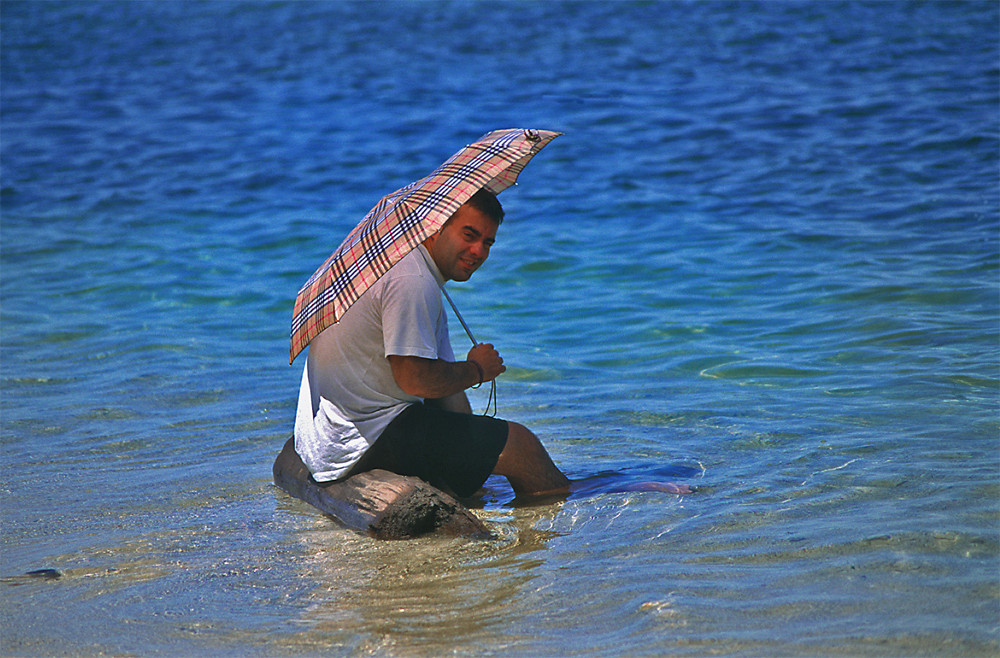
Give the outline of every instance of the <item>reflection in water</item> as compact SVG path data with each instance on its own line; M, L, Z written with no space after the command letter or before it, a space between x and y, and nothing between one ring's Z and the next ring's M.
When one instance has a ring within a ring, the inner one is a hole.
M495 540L473 541L462 538L427 537L408 541L381 541L333 526L328 519L320 518L297 535L305 551L297 562L299 577L315 584L310 605L303 608L295 626L304 631L281 639L281 644L319 649L344 648L364 653L379 653L396 649L411 654L439 655L445 646L475 646L487 641L494 647L500 636L509 644L519 640L510 634L512 603L534 588L535 568L545 563L539 554L558 533L537 527L556 517L563 505L559 502L544 505L501 509L484 509L479 512L497 536Z
M591 634L621 639L624 627L640 647L643 635L654 628L674 628L687 623L672 589L654 586L639 594L620 587L632 563L661 559L670 533L684 520L683 497L656 492L620 491L635 481L666 473L640 468L635 473L607 472L594 476L591 492L559 499L518 501L502 479L494 477L472 502L497 538L481 542L458 538L427 537L404 541L381 541L340 528L298 500L279 504L310 519L296 534L300 554L295 560L296 578L312 588L293 625L299 631L269 638L270 648L344 651L365 654L435 655L472 649L489 654L575 646L581 640L565 638L567 624L585 626ZM522 632L519 621L530 615L535 621L534 632ZM632 547L630 560L623 560L619 550L623 543ZM670 467L672 477L702 472Z

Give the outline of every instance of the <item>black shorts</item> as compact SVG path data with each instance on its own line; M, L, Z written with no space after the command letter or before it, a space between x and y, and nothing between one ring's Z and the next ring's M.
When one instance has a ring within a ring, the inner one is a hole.
M477 415L452 412L422 403L415 403L398 415L351 470L351 474L380 468L402 475L419 477L435 487L447 490L460 497L470 496L476 492L491 474L506 443L508 428L506 421Z

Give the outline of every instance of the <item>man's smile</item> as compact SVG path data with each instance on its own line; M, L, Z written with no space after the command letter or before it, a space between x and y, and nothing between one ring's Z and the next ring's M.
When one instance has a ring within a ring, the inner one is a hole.
M438 234L427 239L425 243L431 255L445 280L467 281L487 259L495 239L498 223L474 207L464 204L448 221Z

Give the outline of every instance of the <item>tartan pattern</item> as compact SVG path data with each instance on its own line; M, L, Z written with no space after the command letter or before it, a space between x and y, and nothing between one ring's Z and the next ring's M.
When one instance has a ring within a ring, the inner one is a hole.
M515 184L519 174L534 155L561 133L518 129L492 131L455 154L429 175L382 198L366 215L300 290L295 301L291 330L290 363L322 331L339 320L350 306L376 281L409 252L440 229L448 218L478 190L485 188L496 194Z

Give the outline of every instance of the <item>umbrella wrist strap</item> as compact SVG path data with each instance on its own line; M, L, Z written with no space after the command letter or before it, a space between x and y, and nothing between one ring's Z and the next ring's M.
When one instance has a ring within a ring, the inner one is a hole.
M448 302L469 338L475 347L478 343L455 304L442 284L440 288L445 298ZM496 379L490 381L491 386L490 395L488 399L486 408L482 415L485 416L489 415L495 417L497 412L497 404ZM473 362L480 371L480 383L471 388L478 388L483 384L484 374L478 364ZM490 415L490 407L493 406L493 411Z
M490 393L487 403L482 415L487 416L495 417L497 413L497 392L496 379L490 381L491 386ZM491 404L493 408L492 413L490 413Z
M490 380L490 392L486 407L482 415L485 416L489 415L495 417L497 409L496 379ZM485 383L485 375L483 369L477 362L470 360L469 362L475 366L479 377L479 383L469 388L478 389ZM492 415L490 412L491 405L493 408Z

